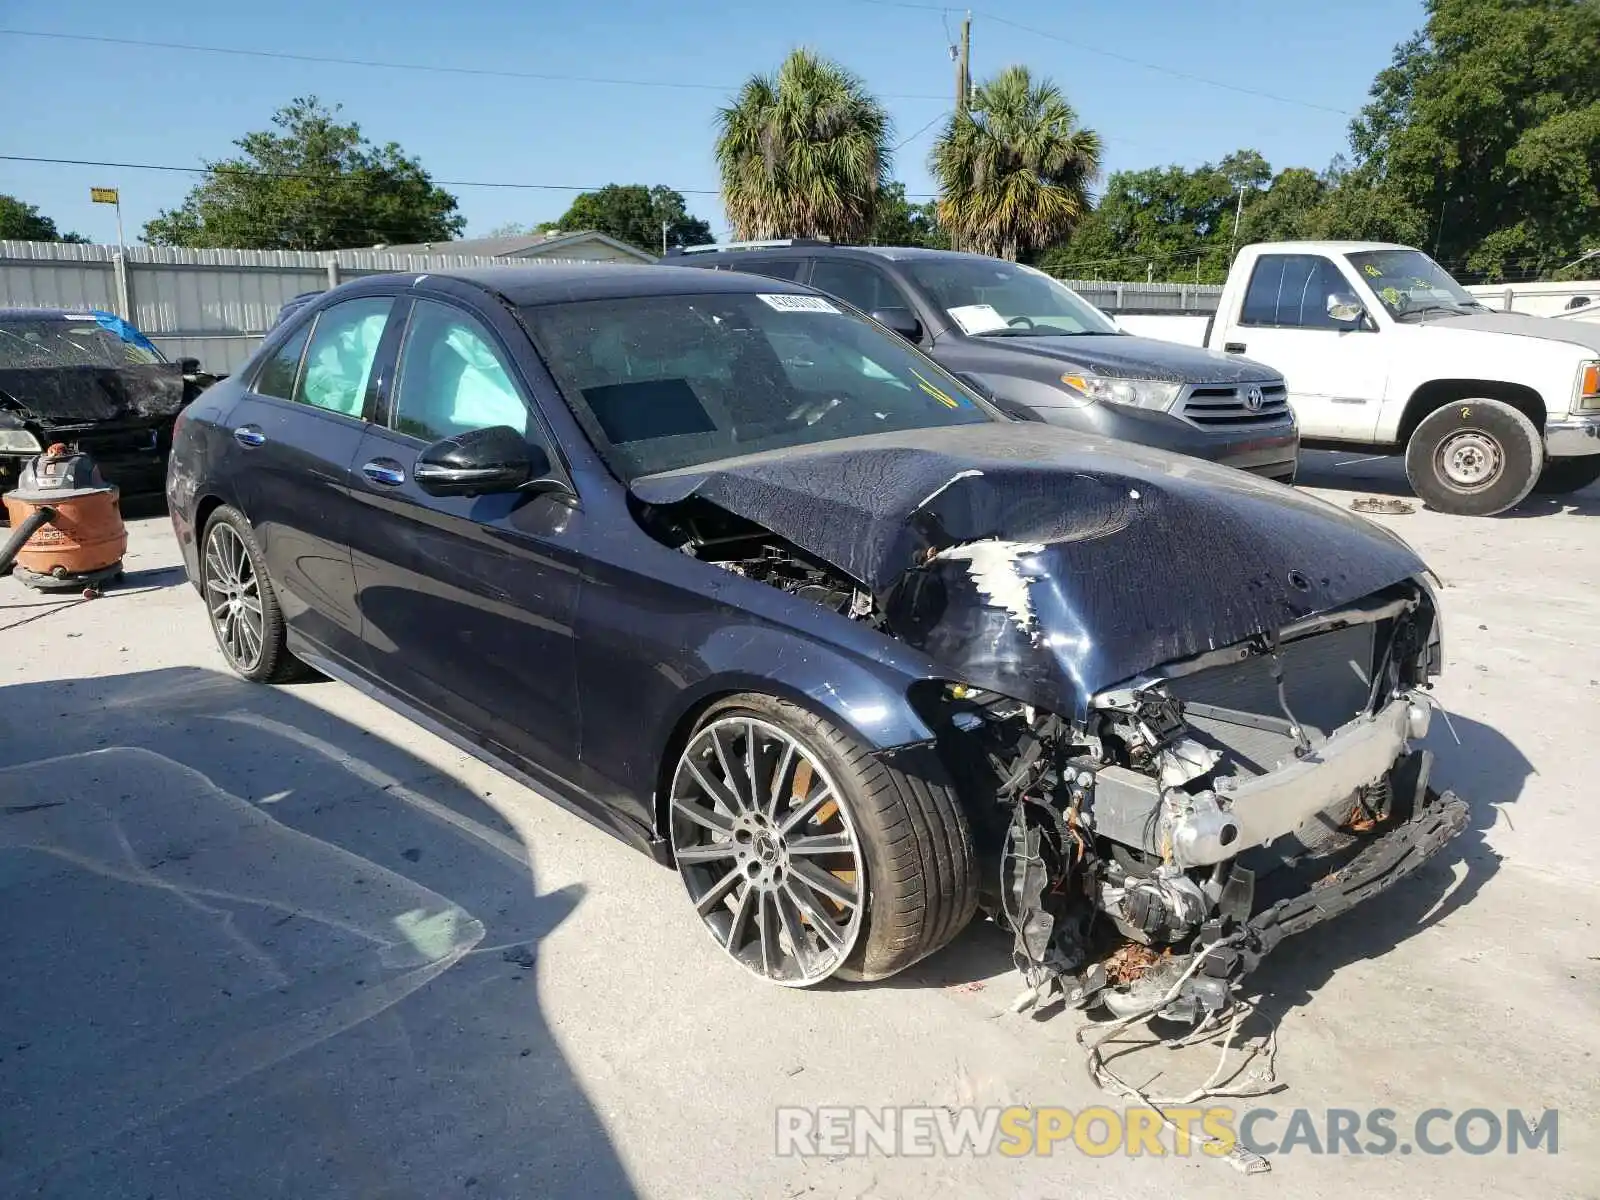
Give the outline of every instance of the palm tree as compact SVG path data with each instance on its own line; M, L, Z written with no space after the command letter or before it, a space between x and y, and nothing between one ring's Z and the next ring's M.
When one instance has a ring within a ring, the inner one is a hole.
M940 186L939 220L960 247L1015 260L1020 254L1066 237L1090 207L1087 187L1099 173L1101 142L1096 132L1078 127L1076 113L1049 79L1034 81L1024 66L1011 66L976 89L968 109L953 116L931 150L930 167Z
M719 109L715 152L721 175L724 207L737 237L745 239L784 237L829 237L840 242L863 240L872 223L880 193L888 178L890 121L883 107L855 74L802 48L791 53L774 76L751 76L729 106Z

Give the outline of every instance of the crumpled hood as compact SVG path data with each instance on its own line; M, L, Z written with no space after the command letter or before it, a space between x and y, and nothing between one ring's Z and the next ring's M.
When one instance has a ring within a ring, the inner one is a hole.
M0 369L0 408L49 424L72 424L161 417L179 411L186 399L186 381L178 364L162 363L119 367L77 366L69 367Z
M1038 337L977 338L973 340L1010 351L1015 351L1117 377L1208 384L1273 381L1281 378L1280 371L1251 359L1153 338L1111 334Z
M1016 422L881 434L747 456L635 479L630 490L643 502L664 506L695 496L765 527L855 578L873 592L896 636L942 663L951 677L1056 711L1082 716L1090 696L1153 667L1280 628L1307 615L1345 605L1426 570L1414 552L1383 528L1282 485L1203 461L1032 423Z
M1535 338L1566 343L1600 353L1600 325L1513 312L1483 312L1426 319L1420 327L1474 331Z

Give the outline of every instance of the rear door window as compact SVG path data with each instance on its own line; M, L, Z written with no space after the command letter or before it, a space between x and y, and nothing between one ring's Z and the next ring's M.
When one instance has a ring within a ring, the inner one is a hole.
M878 309L909 306L881 272L859 263L836 260L815 260L810 280L810 286L836 296L864 312L870 313Z
M284 342L262 365L257 374L253 389L256 393L285 400L292 400L300 366L310 329L310 323L303 326Z
M366 297L338 303L318 313L310 338L294 399L324 410L352 417L361 417L372 382L372 371L393 301L392 297Z

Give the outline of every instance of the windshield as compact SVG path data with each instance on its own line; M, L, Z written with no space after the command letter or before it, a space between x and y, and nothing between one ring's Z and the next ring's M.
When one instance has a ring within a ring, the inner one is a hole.
M1485 308L1427 255L1417 250L1404 248L1350 253L1347 257L1396 320L1430 313L1464 313Z
M84 317L0 318L0 369L29 369L91 366L110 367L151 364L164 361L151 345L126 340L91 316Z
M759 451L812 444L869 433L984 422L999 419L957 381L914 350L818 295L720 293L591 301L525 308L522 316L570 404L614 469L625 479Z
M1036 269L1000 260L954 256L908 260L903 266L929 296L966 334L978 336L1052 336L1118 333L1111 320L1064 285Z

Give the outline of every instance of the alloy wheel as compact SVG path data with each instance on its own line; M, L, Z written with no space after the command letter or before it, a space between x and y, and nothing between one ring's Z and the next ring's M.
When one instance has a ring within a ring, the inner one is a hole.
M258 577L248 550L240 534L229 524L218 520L207 534L203 572L205 595L212 623L219 645L235 667L243 671L253 670L260 664L264 643L264 621Z
M865 903L862 859L858 837L841 792L818 760L791 733L758 718L732 714L713 721L697 732L679 761L671 791L671 830L676 863L696 911L723 949L752 973L784 986L809 986L830 977L849 956L860 934Z

